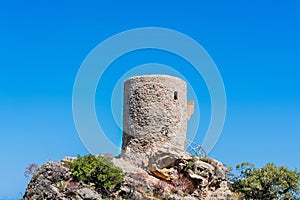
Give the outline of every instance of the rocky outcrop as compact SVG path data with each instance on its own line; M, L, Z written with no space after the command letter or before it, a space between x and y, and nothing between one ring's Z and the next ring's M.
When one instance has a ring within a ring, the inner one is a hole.
M40 200L49 199L58 200L69 200L73 199L80 200L98 200L102 199L102 195L97 192L93 186L84 183L80 181L75 181L72 176L70 169L63 164L64 162L59 163L55 162L48 162L37 170L29 183L23 198L23 200Z
M169 151L167 152L158 150L149 157L148 169L144 170L131 165L130 162L122 159L115 159L114 163L121 168L122 168L127 175L121 189L123 194L130 199L170 199L175 200L185 199L220 200L234 199L232 193L229 189L225 171L223 164L216 160L208 158L204 158L194 157L184 152L179 153L175 151ZM127 166L125 168L121 166Z
M194 200L198 199L207 200L219 200L234 199L231 192L228 187L228 182L225 175L225 170L223 164L213 159L206 158L204 159L192 156L186 153L182 153L157 151L150 156L148 168L141 168L122 158L112 158L114 165L121 168L126 175L122 184L107 196L97 189L92 183L88 184L75 180L72 175L71 171L66 163L73 162L76 158L65 158L60 163L54 162L48 162L37 170L29 183L23 198L25 200L51 199L64 200L74 199L83 200L112 199L161 199L178 200L185 199Z

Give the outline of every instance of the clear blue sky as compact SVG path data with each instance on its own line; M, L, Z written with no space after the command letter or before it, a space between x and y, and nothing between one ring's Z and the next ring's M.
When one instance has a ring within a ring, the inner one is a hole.
M244 161L249 161L259 166L271 161L278 165L286 165L291 169L300 168L299 156L300 124L300 3L294 0L280 1L248 1L244 0L212 1L93 1L16 1L12 0L0 2L0 135L0 199L17 198L25 191L26 181L23 175L25 167L31 163L41 164L50 160L58 161L66 155L72 156L88 153L77 134L72 115L72 90L76 74L82 62L90 51L103 40L117 33L133 28L151 26L174 29L192 37L204 47L216 63L223 78L226 89L228 105L226 123L220 139L210 155L232 166ZM165 64L172 63L172 57L158 52L145 52L132 57L140 64L152 57ZM111 88L103 86L105 92L98 94L96 98L109 97ZM106 111L101 112L101 104L97 110L99 116L107 115ZM106 80L115 75L113 71L106 72ZM188 78L193 82L197 78L192 75ZM198 136L200 144L203 136ZM118 63L122 66L122 58ZM115 135L120 136L118 130ZM202 95L207 99L207 94ZM203 110L208 109L204 105Z

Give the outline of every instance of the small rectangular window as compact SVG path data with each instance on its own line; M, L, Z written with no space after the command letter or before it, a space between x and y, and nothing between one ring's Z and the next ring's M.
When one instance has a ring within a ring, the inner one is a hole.
M174 93L174 100L177 100L178 98L178 92L176 90Z

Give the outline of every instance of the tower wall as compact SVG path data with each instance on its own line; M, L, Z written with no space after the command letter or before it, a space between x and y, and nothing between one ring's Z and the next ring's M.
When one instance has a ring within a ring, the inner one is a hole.
M185 144L187 124L187 106L186 83L180 78L163 75L149 75L145 76L139 76L128 79L124 84L124 95L123 118L123 126L122 153L123 155L129 152L138 154L150 152L154 149L161 148L165 146L171 146L183 151L185 150Z

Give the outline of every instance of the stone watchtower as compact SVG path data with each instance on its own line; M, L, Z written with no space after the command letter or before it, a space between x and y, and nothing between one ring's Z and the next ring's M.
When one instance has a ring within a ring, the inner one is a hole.
M182 79L175 77L164 75L146 75L133 77L124 82L124 88L123 122L122 152L121 156L139 160L140 157L142 160L147 159L150 153L158 149L167 148L171 147L185 152L185 146L187 123L188 120L193 113L194 107L193 101L187 101L186 84Z

